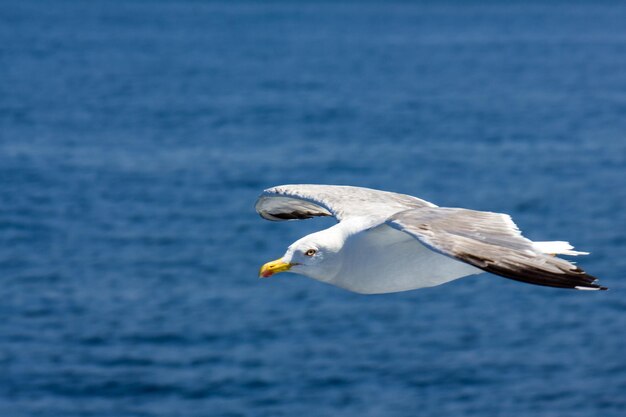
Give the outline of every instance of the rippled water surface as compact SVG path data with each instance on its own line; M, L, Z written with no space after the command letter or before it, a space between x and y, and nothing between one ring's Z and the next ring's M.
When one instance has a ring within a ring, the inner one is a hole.
M158 1L61 1L46 3L28 0L1 3L0 24L0 415L4 416L148 416L447 416L620 417L626 415L626 183L626 10L621 4L520 3L333 3ZM333 223L327 219L276 224L261 220L252 207L260 190L280 183L355 184L413 194L438 204L511 213L528 237L539 240L568 240L593 254L578 261L612 290L601 293L554 290L483 275L424 290L378 296L359 296L291 274L260 282L256 277L259 264L279 256L295 238Z

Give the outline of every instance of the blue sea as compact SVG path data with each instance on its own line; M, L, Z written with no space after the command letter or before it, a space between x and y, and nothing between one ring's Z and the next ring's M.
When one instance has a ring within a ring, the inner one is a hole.
M626 5L616 2L446 2L128 1L0 1L0 417L194 417L198 416L493 417L624 417L626 411ZM375 296L358 295L289 273L259 281L258 266L281 255L294 239L334 224L330 218L272 224L254 213L255 199L264 188L287 183L351 184L411 194L441 205L510 213L529 239L567 241L592 254L576 260L611 290L606 292L567 291L528 285L486 274L423 290Z

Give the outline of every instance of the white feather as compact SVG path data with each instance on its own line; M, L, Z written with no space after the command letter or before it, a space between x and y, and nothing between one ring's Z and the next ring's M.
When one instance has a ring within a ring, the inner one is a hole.
M569 242L561 241L547 241L543 242L533 242L534 248L545 254L556 255L558 254L574 256L583 255L588 255L588 252L574 251L572 246Z

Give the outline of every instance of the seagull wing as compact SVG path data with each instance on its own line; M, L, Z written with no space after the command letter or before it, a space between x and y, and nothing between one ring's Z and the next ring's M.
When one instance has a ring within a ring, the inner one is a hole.
M522 236L509 215L456 208L425 207L396 213L387 220L388 225L413 237L434 251L472 265L485 271L511 279L533 284L554 287L588 290L602 290L607 289L594 283L597 279L568 261L543 253L528 239Z
M350 186L322 185L281 185L266 190L259 196L255 207L257 212L265 219L275 221L306 219L319 216L334 216L340 221L352 217L373 217L380 218L380 223L397 212L424 207L436 207L434 204L408 195Z

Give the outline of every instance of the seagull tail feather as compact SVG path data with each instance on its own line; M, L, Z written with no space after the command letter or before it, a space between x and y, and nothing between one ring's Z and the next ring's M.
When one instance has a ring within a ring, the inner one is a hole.
M547 241L543 242L533 242L533 246L539 251L545 254L554 255L568 255L570 256L587 255L590 253L588 252L577 251L571 250L575 248L568 242L562 241Z

